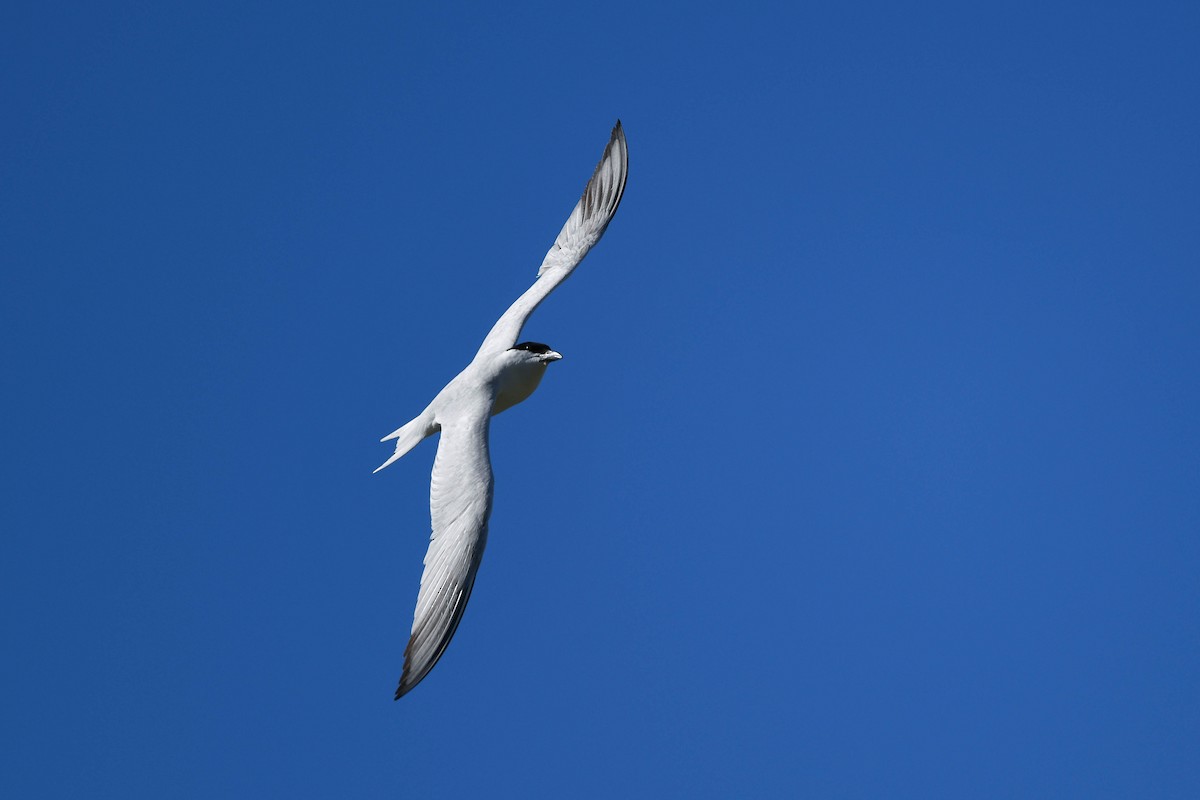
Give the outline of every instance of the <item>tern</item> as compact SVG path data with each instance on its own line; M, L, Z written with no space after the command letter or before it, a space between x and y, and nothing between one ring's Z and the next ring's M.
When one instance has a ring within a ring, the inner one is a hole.
M627 179L628 153L622 125L618 119L600 161L573 210L541 264L535 282L508 309L490 330L472 361L441 390L421 414L380 441L396 441L394 454L374 472L389 466L430 435L441 432L431 477L430 506L432 529L396 699L410 691L429 673L446 649L465 611L485 547L493 497L493 481L488 442L490 418L527 399L537 388L549 364L563 357L542 342L517 342L525 322L542 301L567 278L604 234L620 203Z

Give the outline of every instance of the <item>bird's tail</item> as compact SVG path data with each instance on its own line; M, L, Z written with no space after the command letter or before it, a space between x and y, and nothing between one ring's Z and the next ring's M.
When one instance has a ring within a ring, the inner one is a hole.
M393 463L412 449L424 439L438 430L439 426L434 422L432 414L427 410L418 417L384 437L379 441L384 442L395 439L396 445L394 454L373 472L376 473Z

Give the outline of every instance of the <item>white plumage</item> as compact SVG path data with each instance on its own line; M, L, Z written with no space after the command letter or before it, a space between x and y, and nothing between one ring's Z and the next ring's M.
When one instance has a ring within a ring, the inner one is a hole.
M432 532L396 698L403 696L425 677L443 653L463 615L485 547L492 502L493 481L488 448L489 418L528 398L537 387L549 363L562 356L539 342L516 343L529 314L569 275L603 235L620 202L627 178L628 156L622 125L617 121L602 158L578 202L543 261L534 284L517 299L491 329L471 363L445 387L419 416L381 440L397 440L394 454L375 471L385 468L435 432L441 433L431 479L430 501Z

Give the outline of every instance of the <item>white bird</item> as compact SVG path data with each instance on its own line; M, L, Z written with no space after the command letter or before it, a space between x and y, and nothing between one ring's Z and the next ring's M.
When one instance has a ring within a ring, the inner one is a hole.
M602 157L582 195L542 263L535 281L504 313L489 332L470 364L443 388L421 414L380 441L396 440L395 453L374 472L389 466L434 432L441 432L431 478L430 503L432 530L396 699L408 692L428 674L445 650L463 615L485 547L493 494L493 481L488 442L489 418L527 399L537 388L549 363L563 357L543 343L516 342L528 317L551 292L566 279L604 233L620 204L627 178L628 152L622 125L618 119Z

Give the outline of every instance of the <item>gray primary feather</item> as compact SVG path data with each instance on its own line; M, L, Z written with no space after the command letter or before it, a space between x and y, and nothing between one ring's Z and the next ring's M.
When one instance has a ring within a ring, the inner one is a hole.
M628 154L622 126L618 120L601 159L578 202L543 261L534 284L513 303L488 334L472 362L441 391L420 415L382 440L396 440L395 452L376 472L396 461L432 433L441 433L431 479L430 502L432 530L400 682L395 695L398 700L426 676L444 652L461 619L470 596L486 542L492 502L493 478L489 459L488 436L490 417L527 398L536 388L549 362L562 357L545 345L530 342L514 348L523 326L533 310L569 275L601 237L619 206L627 178Z

